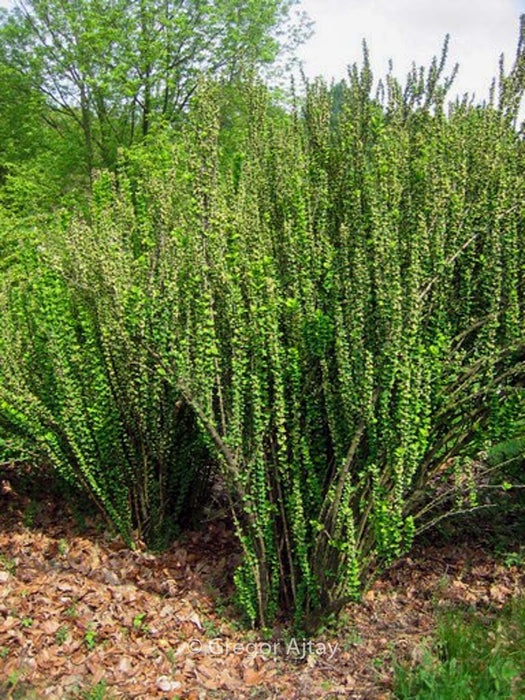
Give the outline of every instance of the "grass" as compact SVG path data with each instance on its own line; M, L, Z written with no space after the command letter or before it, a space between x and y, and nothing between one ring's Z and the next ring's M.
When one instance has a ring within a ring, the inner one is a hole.
M15 671L10 673L6 681L4 682L0 682L0 697L6 700L38 700L38 696L37 691L24 682L23 680L21 671Z
M6 571L12 575L15 575L17 566L16 561L13 559L8 558L4 553L0 553L0 566Z
M77 697L81 700L109 700L114 696L109 693L105 679L93 687L82 690Z
M398 664L395 669L394 684L394 696L400 700L504 700L525 697L525 597L513 601L502 611L489 613L482 617L473 613L447 613L441 618L434 643L425 649L420 663L416 666Z
M17 671L10 674L6 682L0 684L0 698L7 700L38 700L41 696L39 691L23 681L22 672ZM113 700L114 696L110 689L108 689L106 681L103 680L93 686L87 686L83 688L76 687L71 692L64 695L64 699L73 700Z
M90 626L88 628L85 632L84 637L84 642L88 651L93 651L96 647L98 639L97 638L97 631Z

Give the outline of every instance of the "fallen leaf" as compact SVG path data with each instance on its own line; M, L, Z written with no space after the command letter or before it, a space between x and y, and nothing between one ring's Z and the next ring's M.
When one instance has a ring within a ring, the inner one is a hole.
M162 676L157 679L156 683L156 687L163 692L171 692L180 689L182 683L170 679L166 676Z
M43 632L50 635L55 634L60 627L59 623L52 619L48 619L43 622L40 626Z
M188 621L192 622L199 630L203 629L200 619L197 613L193 612L188 618Z
M261 680L262 673L251 668L245 668L243 674L244 681L249 685L253 685L258 684L262 681Z
M120 672L125 673L129 673L129 670L130 672L132 666L131 661L128 657L122 657L117 667Z

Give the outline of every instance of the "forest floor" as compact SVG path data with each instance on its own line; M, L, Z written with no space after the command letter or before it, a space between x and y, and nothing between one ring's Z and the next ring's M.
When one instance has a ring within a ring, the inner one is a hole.
M130 551L120 539L109 536L95 519L65 506L63 497L39 476L6 466L0 468L0 696L7 698L84 698L94 700L114 698L189 698L261 698L391 698L394 660L417 662L436 625L437 614L444 609L490 610L503 606L509 598L523 594L525 582L523 562L511 551L517 537L508 529L504 535L494 535L493 523L477 524L471 530L443 531L416 545L412 552L374 583L361 603L349 605L336 629L309 640L309 646L278 629L270 640L241 627L230 604L233 572L238 562L238 547L226 520L209 521L200 531L187 533L162 554L155 555L144 550Z

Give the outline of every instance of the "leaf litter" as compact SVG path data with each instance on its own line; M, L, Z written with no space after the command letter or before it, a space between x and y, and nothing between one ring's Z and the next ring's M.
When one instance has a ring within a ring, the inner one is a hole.
M391 695L393 657L418 660L422 643L432 634L440 607L500 607L511 597L523 594L525 577L521 566L506 567L477 539L462 538L462 542L432 541L420 544L374 583L361 602L347 607L337 628L310 641L337 649L334 654L288 654L286 630L275 628L270 639L241 627L231 604L233 572L239 561L239 551L227 519L207 523L200 531L186 533L165 552L155 555L142 548L132 551L121 540L101 531L96 519L86 520L82 528L51 487L36 490L47 495L38 502L38 515L29 528L25 514L32 498L17 487L17 474L4 467L0 517L0 691L8 697L81 698L84 691L104 684L108 698L184 698L190 700L206 698L345 698L381 700Z

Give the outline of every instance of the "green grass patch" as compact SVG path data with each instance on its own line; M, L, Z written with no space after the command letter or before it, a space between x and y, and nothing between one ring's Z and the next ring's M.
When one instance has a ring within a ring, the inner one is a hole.
M515 600L501 611L485 614L449 612L440 619L434 643L424 650L421 662L416 665L400 664L396 666L394 680L394 696L400 700L432 699L447 700L493 700L525 697L525 597Z

